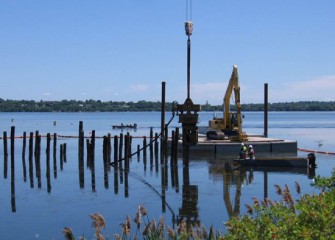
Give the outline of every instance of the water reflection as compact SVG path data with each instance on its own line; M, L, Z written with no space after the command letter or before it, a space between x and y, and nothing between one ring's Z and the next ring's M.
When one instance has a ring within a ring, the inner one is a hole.
M210 174L217 176L222 176L223 184L223 198L224 202L229 218L241 215L240 208L242 192L242 188L243 184L249 184L253 183L254 179L254 174L257 172L263 174L263 199L268 198L268 173L287 173L294 174L305 175L309 178L315 178L315 169L309 168L294 168L272 167L246 167L232 168L228 160L221 161L222 159L218 161L211 161L209 169ZM230 190L234 187L235 192ZM232 196L231 194L235 194Z
M185 165L183 167L183 176L182 197L182 206L179 210L179 214L177 219L178 223L178 224L183 220L185 220L188 227L195 226L200 226L200 223L198 209L198 187L199 186L190 184L189 173L189 166Z

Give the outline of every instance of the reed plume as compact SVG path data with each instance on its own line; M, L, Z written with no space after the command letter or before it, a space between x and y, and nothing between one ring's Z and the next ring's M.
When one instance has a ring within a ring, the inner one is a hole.
M100 213L93 213L95 214L91 214L90 216L93 221L92 222L92 227L95 228L106 228L106 223L103 217Z
M137 211L136 213L136 217L135 215L134 221L137 225L137 228L140 229L140 227L142 219L141 206L139 206Z
M167 231L169 239L176 239L177 234L176 233L171 227L168 227Z
M259 200L257 198L253 197L254 207L258 207L259 205Z
M274 185L276 189L276 193L280 195L282 194L282 190L280 186L278 185Z
M301 193L301 189L299 183L297 182L295 182L296 190L299 195Z
M249 204L245 204L245 205L247 208L247 213L251 215L253 214L253 209Z
M71 228L68 227L64 227L63 232L64 236L66 240L75 240L73 233L71 229Z
M91 214L90 216L92 220L92 227L95 229L96 237L97 240L103 240L105 239L103 235L101 233L101 228L106 228L106 223L103 217L100 213L93 213L95 214Z

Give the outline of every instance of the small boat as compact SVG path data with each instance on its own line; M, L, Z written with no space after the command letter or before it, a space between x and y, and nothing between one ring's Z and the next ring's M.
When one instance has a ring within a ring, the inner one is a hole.
M314 162L314 165L310 164L310 161L308 157L275 157L272 156L268 157L257 157L254 159L245 158L247 159L234 158L234 163L238 163L241 166L265 167L305 167L303 168L310 167L316 167Z
M112 125L112 128L115 129L122 129L126 128L137 129L137 125L136 123L132 124L128 124L124 125L122 122L121 125Z

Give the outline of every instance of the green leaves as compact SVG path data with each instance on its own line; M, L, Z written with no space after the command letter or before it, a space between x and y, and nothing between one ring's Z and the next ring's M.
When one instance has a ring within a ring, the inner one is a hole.
M223 238L228 240L247 239L290 239L294 240L299 239L335 239L335 234L333 230L335 226L335 172L334 170L331 177L316 177L314 186L323 190L320 194L304 195L298 201L294 202L287 186L283 189L279 186L275 185L278 194L282 195L282 201L275 204L269 200L264 201L259 205L259 201L254 199L254 205L248 207L248 212L251 213L251 217L246 215L229 220L226 224L228 232ZM296 182L296 190L300 193L300 188ZM253 210L249 210L252 206Z

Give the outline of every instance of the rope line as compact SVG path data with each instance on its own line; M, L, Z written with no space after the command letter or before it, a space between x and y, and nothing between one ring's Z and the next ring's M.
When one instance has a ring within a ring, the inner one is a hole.
M153 143L156 141L156 138L155 138L151 140L148 144L144 146L140 149L126 157L120 159L116 161L109 163L110 166L111 164L114 168L114 163L118 163L137 154L142 151L146 148L147 148ZM174 110L172 113L172 116L167 124L165 125L164 130L167 128L174 118L175 116ZM157 139L162 135L162 132L160 132Z
M302 148L298 148L299 151L307 152L316 153L322 154L335 155L335 152L320 151L318 150L311 150Z

